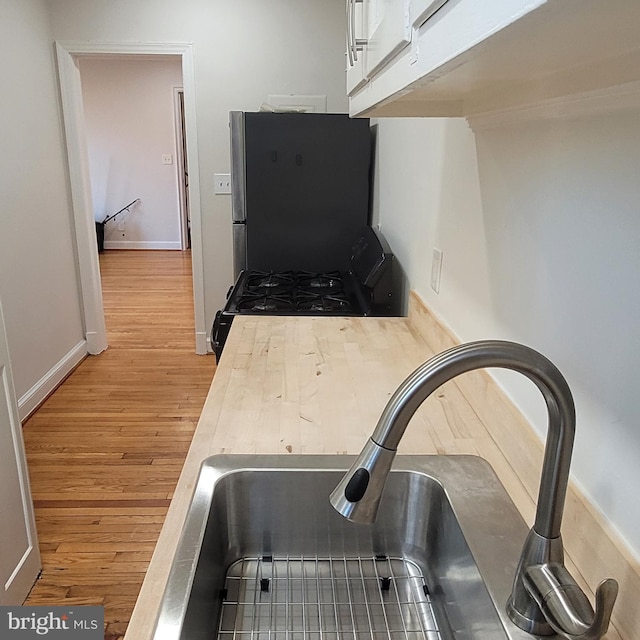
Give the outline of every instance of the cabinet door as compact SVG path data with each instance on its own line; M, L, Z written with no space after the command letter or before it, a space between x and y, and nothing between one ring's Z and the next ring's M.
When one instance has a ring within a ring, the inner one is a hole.
M0 306L0 550L0 605L19 605L24 601L40 570L40 560L21 429L13 385L1 305Z
M347 53L346 82L347 94L351 95L365 84L367 80L365 67L366 47L368 35L367 30L367 8L370 0L346 0L347 22Z
M410 21L413 28L418 28L446 3L449 0L411 0L411 6L410 11L411 17Z
M369 77L376 72L411 41L410 0L370 0L368 11L369 34L367 46L366 72Z

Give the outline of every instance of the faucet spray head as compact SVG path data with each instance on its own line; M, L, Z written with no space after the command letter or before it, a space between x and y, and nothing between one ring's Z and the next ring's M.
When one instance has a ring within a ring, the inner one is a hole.
M355 462L331 494L330 501L333 507L344 517L353 522L363 524L372 524L376 518L385 483L389 473L396 451L384 448L371 439L369 439Z

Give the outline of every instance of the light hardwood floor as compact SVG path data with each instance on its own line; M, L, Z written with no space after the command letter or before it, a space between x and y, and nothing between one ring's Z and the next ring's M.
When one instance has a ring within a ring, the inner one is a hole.
M195 356L190 252L148 251L105 251L100 258L109 349L98 356L89 356L24 424L24 435L44 569L25 605L71 605L94 604L105 606L106 640L117 640L124 634L215 370L214 356Z

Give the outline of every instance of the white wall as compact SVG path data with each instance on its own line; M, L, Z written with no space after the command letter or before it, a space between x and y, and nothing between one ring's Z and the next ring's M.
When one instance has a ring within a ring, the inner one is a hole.
M0 75L4 81L0 123L0 139L4 148L0 158L0 187L2 207L0 215L0 293L3 303L16 392L22 407L27 401L26 396L48 376L62 374L61 363L74 361L83 354L83 332L76 276L72 223L65 154L62 135L52 42L46 5L40 0L0 0Z
M102 221L139 197L141 201L105 226L105 248L181 249L180 214L178 195L178 175L175 162L176 146L173 87L183 86L180 56L163 56L155 59L128 57L103 58L99 57L86 57L79 60L85 116L95 220ZM164 153L173 156L173 164L162 164ZM121 222L125 229L117 228Z
M326 94L328 111L347 112L347 104L344 85L344 0L284 0L231 2L219 0L130 0L126 2L119 0L51 0L50 5L54 39L120 42L192 42L194 49L202 218L206 321L210 325L216 312L224 303L226 293L233 280L231 248L230 196L214 195L213 173L229 172L228 110L257 110L270 94Z
M575 479L640 557L640 506L636 497L640 479L640 417L636 372L640 357L640 289L637 284L640 274L640 180L640 136L638 113L552 122L523 123L473 134L464 120L385 120L378 123L376 213L413 286L433 309L463 341L486 338L513 339L530 345L549 357L563 371L575 396L578 422L572 469ZM500 373L498 379L544 437L546 426L544 406L532 384L513 373ZM431 251L435 245L444 252L440 295L430 289Z

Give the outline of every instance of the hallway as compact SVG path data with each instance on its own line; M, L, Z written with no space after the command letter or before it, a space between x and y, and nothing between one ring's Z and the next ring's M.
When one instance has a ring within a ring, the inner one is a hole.
M100 255L101 272L109 349L98 356L89 356L24 424L24 436L43 563L42 573L25 605L105 605L105 640L118 640L123 636L194 431L215 370L214 356L195 356L192 282L190 251L107 251Z

